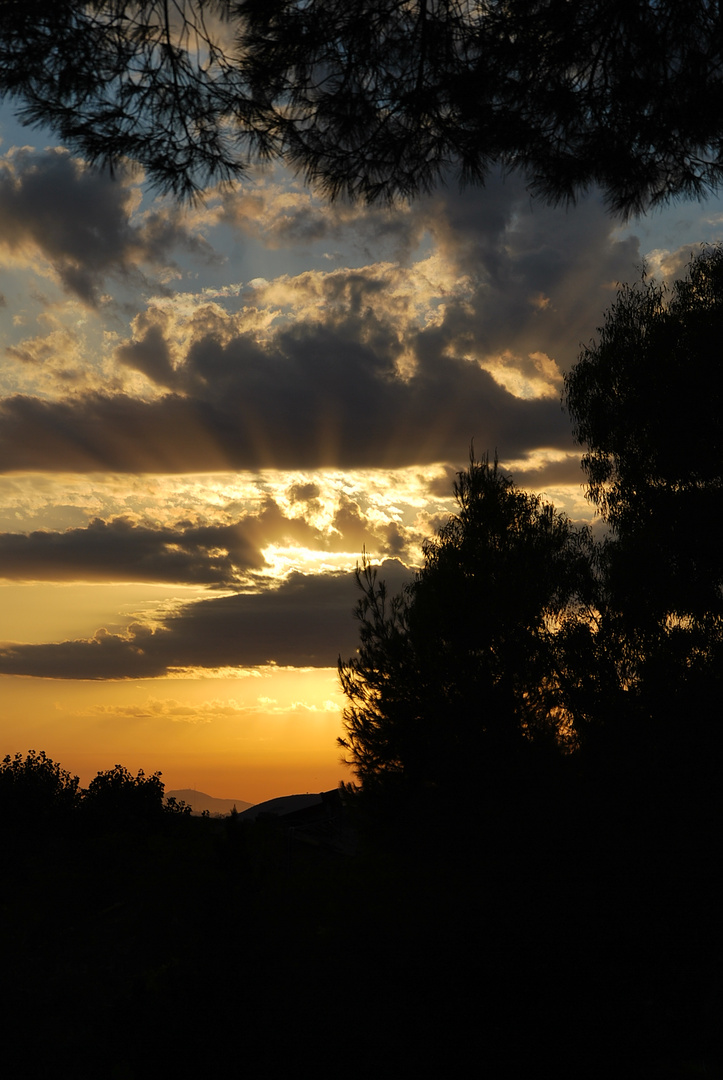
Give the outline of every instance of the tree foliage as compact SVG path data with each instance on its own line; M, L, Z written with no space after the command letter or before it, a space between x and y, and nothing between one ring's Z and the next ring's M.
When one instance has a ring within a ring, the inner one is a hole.
M40 0L11 0L2 4L3 28L0 34L0 92L17 102L21 121L50 126L64 142L94 164L113 167L127 158L140 164L161 189L188 196L211 181L228 179L244 170L243 158L254 146L256 124L262 133L264 124L255 114L241 72L226 49L233 41L224 31L230 5L218 0L60 0L53 4Z
M644 274L637 284L622 286L595 341L584 349L565 381L565 395L577 440L586 448L581 462L589 480L588 495L611 530L600 553L602 572L602 633L609 656L616 657L622 685L634 696L643 715L676 719L683 713L701 718L714 715L719 708L721 661L723 657L723 564L718 536L723 509L723 377L719 345L723 329L723 248L705 249L690 261L687 274L669 288Z
M14 826L58 825L66 821L71 813L77 809L81 796L78 776L73 776L44 753L31 750L24 756L18 752L13 756L7 755L0 763L0 819L5 822L11 821Z
M90 821L99 826L123 829L130 828L144 828L158 824L166 813L191 813L191 807L174 799L164 804L164 785L159 771L147 776L141 768L135 776L124 766L116 764L113 769L98 772L84 793L83 810Z
M166 800L160 771L147 776L141 768L135 776L122 765L98 773L86 789L80 788L79 776L73 776L45 753L31 750L26 754L7 755L0 763L0 830L5 826L23 835L39 827L52 832L65 829L82 820L94 830L115 831L145 829L159 824L169 815L191 815L191 806L172 797Z
M613 531L617 545L610 548L610 575L627 575L628 583L616 585L620 597L646 594L646 603L661 619L673 614L685 618L723 617L723 567L717 535L723 507L723 368L720 362L720 342L723 331L723 248L705 250L691 261L686 277L676 281L670 290L644 275L639 283L622 287L599 332L599 340L586 347L565 381L565 393L577 440L587 449L581 461L589 482L588 495Z
M404 594L390 598L368 559L356 572L362 595L358 608L361 643L356 656L339 664L341 683L349 704L344 714L345 736L340 741L359 781L368 788L388 780L415 793L438 790L448 795L487 768L500 769L517 762L533 748L569 745L574 738L576 694L568 673L567 649L591 595L588 535L538 497L521 491L489 460L473 460L454 486L459 511L424 548L424 565Z
M140 0L6 0L0 34L0 92L14 98L24 121L51 125L63 140L93 162L114 164L124 156L139 161L161 188L186 195L213 180L239 176L253 157L281 157L330 194L371 199L415 195L452 171L465 180L481 183L493 166L521 170L537 192L554 201L570 199L593 184L601 185L613 211L630 212L678 195L700 194L718 187L723 169L723 103L721 14L714 0L484 0L418 0L403 4L393 0Z

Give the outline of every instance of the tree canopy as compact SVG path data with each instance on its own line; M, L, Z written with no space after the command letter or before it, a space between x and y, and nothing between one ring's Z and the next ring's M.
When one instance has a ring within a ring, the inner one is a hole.
M723 330L723 248L703 249L690 263L686 274L669 288L644 274L638 283L622 286L595 340L585 348L565 380L565 400L572 418L574 435L586 450L581 462L588 479L588 495L611 530L601 549L603 632L621 664L621 682L634 692L644 714L659 716L683 711L698 716L713 715L719 708L720 661L723 657L723 566L718 535L723 509L723 379L719 344Z
M723 331L723 248L706 249L691 261L687 274L669 289L645 275L636 284L623 286L606 316L597 341L584 348L575 367L565 377L565 396L577 440L586 448L581 462L589 480L588 495L625 549L627 566L647 594L646 604L664 615L673 612L686 615L723 614L723 567L716 535L723 507L723 375L720 360L720 342Z
M575 691L567 676L566 644L571 627L590 598L588 536L537 496L519 490L487 457L460 473L455 488L458 512L424 547L424 565L404 594L390 599L368 560L356 573L362 595L357 612L361 626L361 645L356 657L340 662L341 683L348 700L342 745L358 779L369 787L388 782L416 795L439 791L446 797L489 767L504 771L505 762L514 766L534 747L560 746L574 740Z
M31 750L23 757L19 752L13 756L7 755L0 763L0 820L7 820L15 830L24 824L34 827L40 824L47 827L64 823L80 803L81 795L78 776L73 776L42 752Z
M490 0L480 3L463 0L209 0L33 0L5 0L0 35L0 93L13 98L24 121L50 125L65 142L93 163L114 165L125 156L139 162L160 188L185 196L213 181L239 177L253 158L281 158L331 195L381 199L415 195L451 174L480 183L494 166L522 171L534 191L551 201L570 200L594 184L600 185L612 210L628 214L673 197L715 191L723 174L723 39L719 4L711 0Z

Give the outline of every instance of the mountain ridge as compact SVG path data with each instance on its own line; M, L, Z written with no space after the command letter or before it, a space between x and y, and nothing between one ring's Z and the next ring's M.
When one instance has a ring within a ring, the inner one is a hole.
M171 797L184 802L191 806L193 814L200 814L207 811L211 814L216 814L224 816L230 813L235 808L240 813L256 805L250 802L238 799L220 799L208 795L195 789L176 789L165 792L166 800Z

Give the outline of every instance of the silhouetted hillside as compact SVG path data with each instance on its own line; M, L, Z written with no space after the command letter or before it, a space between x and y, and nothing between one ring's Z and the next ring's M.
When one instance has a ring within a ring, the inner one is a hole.
M318 793L307 793L278 797L243 809L243 820L254 820L261 814L269 814L281 817L312 806L322 805L322 795ZM241 814L242 806L237 803L237 809Z
M215 798L194 789L180 789L166 792L166 797L182 801L191 806L194 814L200 814L207 810L210 814L224 815L228 814L235 808L240 813L255 805L239 799L221 799Z

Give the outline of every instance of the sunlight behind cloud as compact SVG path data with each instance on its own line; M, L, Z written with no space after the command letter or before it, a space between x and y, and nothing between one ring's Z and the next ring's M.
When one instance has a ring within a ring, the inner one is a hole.
M479 360L480 366L491 374L497 383L514 396L522 399L545 398L559 398L562 390L562 374L554 361L543 352L530 353L526 359L507 350L496 358L487 358Z

